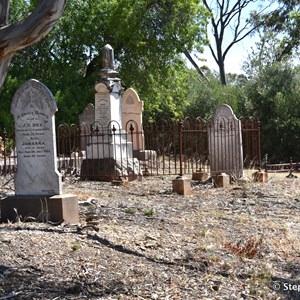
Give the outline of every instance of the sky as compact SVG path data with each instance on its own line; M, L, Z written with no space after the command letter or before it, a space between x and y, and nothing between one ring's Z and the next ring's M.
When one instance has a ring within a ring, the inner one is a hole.
M240 74L244 73L242 69L243 62L246 61L248 56L251 51L251 47L255 47L255 38L248 38L240 42L232 47L229 51L225 59L225 69L226 73L233 73ZM207 47L206 47L204 52L201 56L201 58L206 59L206 61L200 61L199 64L200 66L205 65L209 67L210 69L218 71L218 67L214 59L213 58L209 48Z
M255 44L258 40L257 36L252 37L248 36L241 41L235 44L229 51L225 59L225 72L228 73L238 73L236 74L244 73L242 69L243 62L247 60L248 56L251 52L251 47L255 48ZM207 46L204 53L199 57L206 59L206 62L198 61L198 65L201 66L205 65L214 70L218 71L218 67L213 58L209 48ZM265 3L265 5L270 2L258 1L251 3L243 10L242 17L242 21L248 18L250 12L254 10L260 11L259 3ZM229 28L225 28L225 33L224 42L226 46L226 38L230 43L232 40L232 36ZM213 46L214 44L214 40L210 29L208 27L209 40L210 38ZM277 5L273 4L263 12L274 9ZM213 3L215 1L210 1Z
M250 37L234 45L229 51L225 59L225 69L226 73L244 74L242 67L243 63L247 60L248 56L251 52L251 47L255 48L255 38L250 38ZM199 55L192 56L200 67L205 66L212 70L218 71L218 67L210 51L209 47L205 47L204 53ZM196 59L200 56L201 60ZM189 62L186 63L190 66Z

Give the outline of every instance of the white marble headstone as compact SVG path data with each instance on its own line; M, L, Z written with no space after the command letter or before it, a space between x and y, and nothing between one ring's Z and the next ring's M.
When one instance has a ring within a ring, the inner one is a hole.
M243 176L243 156L242 143L241 122L237 118L229 105L224 104L218 105L213 116L209 121L208 126L208 136L210 159L210 163L211 175L215 175L224 172L228 174L234 175L239 178Z
M121 121L122 116L121 112L120 95L121 86L118 84L114 84L111 92L104 83L98 83L95 87L96 92L95 97L95 122L99 122L105 130L109 124L113 121L117 122L121 128L122 124L122 119Z
M57 155L56 146L55 123L54 115L57 110L57 106L54 97L48 88L43 84L36 80L31 79L22 85L17 91L13 99L10 112L14 115L18 166L15 178L15 191L16 195L55 195L62 194L61 176L57 169Z

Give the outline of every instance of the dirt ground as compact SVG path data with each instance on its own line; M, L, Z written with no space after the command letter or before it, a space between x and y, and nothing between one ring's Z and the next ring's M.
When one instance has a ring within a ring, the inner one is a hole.
M280 176L269 174L268 184L256 183L249 179L236 182L226 188L213 188L212 184L192 181L193 195L182 196L172 192L172 180L176 177L146 177L141 181L133 181L120 186L102 182L85 182L72 178L66 178L63 192L76 194L80 202L80 225L61 224L57 225L34 222L24 222L0 224L0 300L9 299L183 299L300 299L300 178L285 178L286 174ZM13 181L2 178L2 197L13 192Z

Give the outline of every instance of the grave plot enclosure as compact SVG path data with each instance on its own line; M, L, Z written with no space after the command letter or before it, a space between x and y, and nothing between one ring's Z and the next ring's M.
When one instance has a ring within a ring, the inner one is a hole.
M186 118L180 122L166 121L159 123L143 123L143 131L134 120L129 121L123 130L114 122L109 133L101 127L94 126L92 130L86 126L61 124L56 128L57 146L57 158L58 170L65 176L80 175L83 161L87 158L97 158L104 144L100 143L89 152L86 151L88 143L93 140L105 141L108 133L110 139L117 141L125 137L126 145L139 140L139 136L143 141L146 152L133 160L127 153L126 149L119 153L122 162L116 170L116 176L124 178L131 174L141 173L145 175L182 175L202 171L210 174L212 154L219 156L220 148L223 144L223 157L220 163L215 163L217 172L230 172L226 164L237 161L245 168L259 169L261 160L260 153L260 122L254 118L239 118L240 124L242 144L242 158L228 147L228 142L232 140L234 136L230 129L236 129L228 123L224 125L220 120L215 124L213 118L206 120L199 118L194 119ZM12 173L16 169L16 160L14 152L10 150L0 161L2 174ZM98 164L97 159L90 169L91 175L96 174L100 168L105 170L106 166ZM209 131L214 127L219 126L219 135L211 143L213 135L209 135ZM11 133L2 134L3 142L9 136L9 145L13 144ZM104 161L109 170L112 163L109 159ZM107 181L112 174L107 173ZM219 139L227 137L228 141ZM124 129L128 134L124 136ZM116 152L113 156L119 156ZM216 146L214 150L210 147Z
M240 136L236 138L236 129L225 117L215 123L213 118L206 120L200 118L194 119L186 118L179 122L143 123L143 132L134 121L128 121L126 141L137 140L139 135L144 139L146 154L137 158L139 164L133 165L131 157L126 155L127 151L121 151L123 164L119 166L117 172L119 177L127 177L131 169L133 174L137 172L146 175L182 175L202 171L212 175L221 172L226 172L235 176L240 176L243 168L260 168L260 125L258 120L254 118L242 118L238 120L240 125ZM104 151L100 148L95 148L93 152L86 153L84 146L92 139L106 139L107 131L103 131L100 127L91 132L84 127L69 126L65 124L60 126L57 135L58 143L58 164L59 170L64 170L64 174L80 174L82 162L87 156L91 158L99 152ZM114 124L110 135L110 139L119 140L125 133ZM106 166L97 165L97 161L89 171L96 173L98 168L105 168ZM235 142L240 146L238 153L236 147L229 147L230 143ZM211 134L213 128L218 126L218 134ZM107 169L111 162L107 159ZM217 159L212 166L212 159ZM132 168L139 168L138 171Z

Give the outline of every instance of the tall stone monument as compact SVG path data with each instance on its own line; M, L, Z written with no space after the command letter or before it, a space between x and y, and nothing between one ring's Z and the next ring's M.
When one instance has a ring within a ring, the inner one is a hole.
M1 220L13 219L16 213L23 216L38 217L42 215L44 220L61 221L77 223L79 219L77 198L72 195L62 195L62 181L61 176L57 169L57 159L55 125L55 119L54 115L57 110L57 106L54 97L47 87L38 81L32 79L23 84L16 93L11 104L11 113L13 114L15 123L15 133L17 156L17 172L14 179L15 191L15 196L6 198L1 205Z
M95 96L95 121L101 124L104 129L109 126L111 130L113 125L112 121L116 122L122 126L121 95L122 87L120 78L118 78L118 73L114 69L114 53L112 48L110 45L106 45L102 51L102 65L103 67L100 72L100 77L98 81L95 86L96 93Z
M211 176L218 175L222 173L225 173L239 178L243 176L243 154L242 141L241 122L235 115L232 109L229 105L223 104L217 106L212 118L208 121L208 139L210 158L210 166Z
M123 176L127 177L138 175L138 162L133 159L132 143L128 139L126 132L122 128L122 118L121 95L122 88L120 79L117 72L114 68L114 54L113 49L110 45L106 45L102 50L102 68L99 74L100 76L95 86L95 103L94 108L95 114L94 123L91 124L92 130L90 137L86 141L86 157L81 167L81 178L84 179L109 181Z

